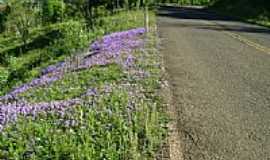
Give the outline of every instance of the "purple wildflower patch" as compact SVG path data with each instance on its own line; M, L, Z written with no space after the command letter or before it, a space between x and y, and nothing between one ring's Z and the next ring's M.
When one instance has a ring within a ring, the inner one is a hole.
M19 116L28 116L35 117L40 113L47 113L51 111L52 111L56 112L60 114L64 114L64 112L68 107L80 104L80 99L74 99L70 100L64 101L60 101L45 103L29 104L31 103L22 102L16 103L18 102L5 104L0 104L0 130L2 130L5 124L12 122L15 122Z
M55 65L51 65L41 71L41 74L44 75L54 72L64 67L65 63L66 62L60 62Z
M138 29L134 29L126 31L113 33L105 36L100 40L95 41L90 47L90 49L93 54L86 56L77 64L73 64L73 62L67 63L69 62L61 62L55 65L52 65L41 71L42 76L38 78L33 80L29 83L24 84L21 86L16 88L6 95L1 97L0 96L0 101L14 100L16 96L32 88L40 86L48 85L62 78L63 74L63 70L71 71L90 68L94 66L101 66L106 65L112 63L117 63L123 66L123 67L127 67L131 66L135 58L131 53L132 50L139 48L143 46L143 41L139 36L145 33L145 28L138 28ZM126 60L121 59L125 53Z
M48 75L44 75L39 78L33 80L29 83L24 84L21 86L17 88L16 88L9 93L4 96L0 97L0 102L7 101L11 101L16 99L18 94L24 93L26 91L30 89L38 86L49 85L49 84L58 80L62 77L62 74L56 74L52 75L46 74Z
M19 116L29 116L34 117L41 113L46 113L52 111L62 114L64 113L66 109L72 106L78 105L82 103L82 99L74 99L63 101L59 101L47 103L41 103L31 104L17 99L19 94L23 93L30 89L40 86L47 86L52 83L62 78L65 74L63 71L67 72L90 68L94 66L101 66L113 63L116 63L123 66L123 68L128 68L132 66L136 58L132 55L132 51L143 47L143 41L141 37L139 37L145 33L145 28L139 28L122 32L118 32L110 34L105 36L101 39L96 41L90 46L90 50L91 54L86 55L80 59L80 56L77 57L79 61L75 62L72 60L67 61L58 63L54 65L49 66L41 71L41 76L35 79L28 83L22 85L14 89L9 93L4 96L0 97L0 130L2 130L5 125L10 122L15 122ZM89 89L84 96L97 96L98 94L96 89ZM104 93L108 92L112 89L110 87L106 87Z

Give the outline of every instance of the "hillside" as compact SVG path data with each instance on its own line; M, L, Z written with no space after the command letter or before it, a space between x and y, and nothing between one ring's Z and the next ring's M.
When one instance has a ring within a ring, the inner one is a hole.
M154 159L159 151L165 140L167 133L166 127L168 119L164 110L167 105L164 101L160 91L163 86L163 69L161 57L158 53L158 47L159 41L156 28L155 13L144 9L146 4L140 4L136 1L130 0L116 4L111 1L94 1L90 0L74 1L47 0L41 1L16 0L7 1L8 10L0 13L0 159L27 159L31 160L68 159L78 160L85 159Z

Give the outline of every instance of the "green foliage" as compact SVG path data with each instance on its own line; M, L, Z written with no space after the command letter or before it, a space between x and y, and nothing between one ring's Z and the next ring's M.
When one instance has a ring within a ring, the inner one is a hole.
M144 25L142 19L143 13L136 11L131 11L128 13L123 12L107 17L99 18L99 25L95 27L95 32L88 32L88 29L86 29L85 24L79 21L68 21L63 23L53 24L42 28L34 29L30 32L30 39L28 43L31 44L27 52L17 55L15 51L23 45L16 37L11 37L0 39L1 43L5 44L3 49L0 48L0 64L5 64L6 68L9 72L8 81L4 84L0 85L1 90L3 94L8 91L12 88L21 84L29 81L39 75L39 71L43 68L58 61L63 60L66 56L70 56L77 53L80 53L82 49L87 48L89 44L89 42L100 36L113 32L139 27ZM51 38L49 33L53 33ZM37 44L36 48L34 44ZM58 38L56 37L58 34Z
M213 0L158 0L159 3L173 3L183 5L207 5Z
M33 26L34 20L34 14L29 5L27 0L19 0L21 1L14 0L10 0L9 2L9 6L12 6L10 13L8 15L8 27L14 29L13 31L19 34L19 36L24 44L26 44L29 37L29 31L32 26Z
M98 89L98 95L83 99L81 104L67 110L64 115L51 112L50 114L45 115L41 113L35 118L20 117L15 124L11 124L0 133L0 159L69 159L154 159L155 152L166 134L165 124L167 120L163 110L162 101L157 93L160 85L159 81L161 77L158 57L154 49L156 45L154 41L155 36L149 34L149 40L145 53L138 51L133 54L139 59L136 62L136 69L142 69L150 74L149 76L139 79L135 79L131 73L123 74L122 68L117 65L111 65L83 70L76 73L69 73L61 80L59 80L48 87L42 87L30 90L21 96L32 102L61 100L78 97L84 94L89 87L93 87ZM104 93L102 88L107 86L112 89Z
M7 83L7 81L9 73L7 69L3 67L0 66L0 86L2 86ZM0 91L0 96L2 93L1 94L2 90L0 90Z
M33 47L35 43L30 43L32 47L37 49L30 50L18 56L11 54L9 50L14 51L13 46L9 49L1 54L3 60L5 60L5 64L8 66L7 68L9 71L8 81L4 84L0 85L1 88L3 88L3 91L7 91L14 86L24 83L35 77L37 77L39 72L40 68L59 60L63 59L65 56L73 54L80 49L87 47L89 41L89 37L88 33L84 30L83 25L79 22L68 21L70 22L67 22L47 27L38 34L38 35L53 31L58 31L54 32L54 39L48 39L47 40L48 36L44 37L46 41L42 40L37 41L37 47ZM40 43L44 45L45 44L49 45L40 48ZM57 33L61 37L57 38L55 33ZM40 35L36 37L40 40Z
M78 21L69 21L67 22L66 22L61 25L60 26L59 30L62 35L64 35L63 38L57 39L54 41L54 45L51 48L56 55L71 54L72 54L78 50L79 49L81 49L86 48L89 42L89 37L88 32L84 24Z
M126 106L128 103L128 93L118 90L116 90L111 93L98 98L93 103L89 102L79 106L64 117L56 114L46 115L41 115L36 119L20 119L16 125L12 125L0 133L0 158L4 159L7 157L11 159L38 159L42 160L47 159L123 159L144 159L152 155L152 148L165 132L158 126L163 117L157 113L156 106L151 106L145 101L138 104L136 110L131 113L127 110ZM151 139L155 136L158 139Z
M142 12L135 11L131 11L127 13L126 12L118 13L117 15L104 18L101 18L99 23L102 25L99 30L105 33L106 34L113 32L124 30L126 30L130 28L134 28L141 27L144 25L143 20L143 16L144 16Z
M67 111L64 117L53 112L47 115L41 114L35 118L25 117L19 117L17 124L9 124L0 134L0 159L119 159L146 159L154 157L154 152L160 144L165 134L164 124L166 120L163 112L160 98L155 94L160 84L158 75L139 80L134 79L120 67L116 65L109 65L65 74L63 78L46 87L38 87L27 91L19 96L32 103L39 102L50 102L56 100L64 100L72 98L83 97L83 103ZM4 33L0 35L0 95L4 95L12 89L39 76L41 69L73 56L89 46L89 43L99 37L109 33L143 26L143 14L140 10L124 12L124 10L143 6L147 1L135 0L80 0L76 1L48 0L39 1L25 0L10 0L11 12L8 17L7 28ZM87 98L83 96L87 89L95 87L100 91L108 85L112 86L112 91ZM124 86L127 84L136 84L141 90ZM160 74L152 67L146 68L152 74ZM143 97L131 96L131 94L139 92ZM151 57L149 62L153 62L155 58ZM134 106L130 106L130 102L134 103ZM70 121L75 123L67 125ZM148 61L145 57L144 62Z
M7 14L3 12L0 11L0 33L2 33L5 29L5 24L7 17L6 19L7 15Z
M10 11L10 7L7 6L5 1L2 1L0 0L0 33L2 33L5 29L6 25L5 25L7 18L7 16Z
M254 22L270 26L270 3L269 1L261 0L252 1L246 0L240 0L236 1L230 0L214 0L212 3L212 4L211 8L216 10L220 12L223 12L230 15L239 17L240 18Z
M63 20L65 11L65 4L63 0L43 0L42 7L42 13L43 23L45 23L45 24L49 22L54 23L58 22L62 20Z
M64 78L57 81L50 86L48 87L41 87L37 89L33 89L28 91L19 96L31 102L47 102L55 100L67 100L69 99L78 97L82 95L86 92L86 90L92 87L96 88L107 83L112 83L122 79L123 75L123 74L119 66L115 65L110 65L112 66L105 67L101 67L93 68L86 70L67 74Z

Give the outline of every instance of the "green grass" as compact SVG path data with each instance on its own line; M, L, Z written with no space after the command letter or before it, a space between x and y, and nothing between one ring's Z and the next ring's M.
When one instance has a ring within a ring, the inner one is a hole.
M128 101L128 93L121 90L114 90L113 92L96 99L94 105L86 104L79 106L65 117L65 122L59 115L53 114L45 116L41 115L36 119L22 119L15 125L11 126L5 130L5 132L0 134L0 158L8 157L11 159L21 158L46 160L47 159L90 159L145 159L151 157L156 146L160 142L162 137L165 133L165 129L157 128L163 120L163 116L157 112L157 106L143 100L137 101L136 110L131 112L126 108ZM72 126L66 127L67 120L75 122Z
M164 102L159 94L162 76L160 64L161 60L157 52L157 36L155 30L155 18L153 13L150 14L151 32L147 35L144 51L139 50L133 51L136 58L135 67L130 69L125 69L115 64L67 73L63 78L46 87L40 87L29 90L19 96L31 103L44 102L50 102L60 100L64 100L81 97L82 103L67 110L64 115L52 112L46 115L41 113L36 118L26 117L19 117L17 122L13 124L9 124L0 134L0 159L27 159L31 160L68 159L72 159L76 160L87 159L154 159L156 153L163 141L167 132L165 127L168 120L164 110ZM108 27L96 29L97 32L92 34L92 39L110 32L143 26L143 14L140 12L131 12L127 14L121 13L114 17L110 17L104 18L103 24L115 24L110 28ZM17 70L28 65L35 64L30 60L42 57L43 52L38 54L35 49L32 53L28 53L23 56L12 58L9 65L13 70ZM27 68L28 72L36 71L37 75L40 69L58 60L57 58L48 61L42 60L41 63L32 68ZM82 96L88 90L86 89L97 88L98 95L86 98ZM135 71L140 71L143 70L147 75L143 77L137 76ZM106 93L103 89L107 87L111 88ZM35 76L28 75L27 79L35 78ZM125 23L127 19L137 20ZM9 75L9 72L5 73L1 72L2 75ZM6 71L3 67L0 70Z
M5 84L6 84L9 73L5 68L0 66L0 86L1 86ZM0 90L0 94L1 96L1 92Z
M32 38L30 38L29 42L35 41L35 37L37 37L46 33L53 30L59 30L63 37L59 39L53 39L51 44L42 48L38 48L28 51L24 53L19 53L7 54L1 58L2 52L4 50L8 52L13 49L22 45L18 37L10 36L13 38L8 38L0 37L0 42L6 41L9 45L4 48L0 53L0 59L4 59L4 62L0 60L0 66L5 69L9 73L8 77L8 81L3 82L2 85L0 82L0 95L5 94L13 88L22 84L28 82L32 79L38 76L41 69L49 65L53 64L57 62L65 59L65 57L78 53L80 50L88 47L90 42L103 35L106 34L118 31L125 30L132 28L136 28L143 25L143 20L139 20L143 18L143 13L138 11L130 11L129 13L121 12L115 15L103 17L99 19L99 26L96 26L94 32L88 32L85 28L85 24L79 21L70 21L52 25L42 28L32 29L31 34L33 34ZM0 77L6 76L6 73L1 72Z
M49 86L32 89L18 96L30 102L48 102L58 100L67 100L73 98L79 97L85 93L88 89L93 88L97 88L105 84L115 83L123 78L124 74L122 72L121 68L117 65L112 65L105 67L96 67L89 69L77 72L68 73L61 79L55 82Z
M116 65L111 65L103 67L98 67L76 73L67 74L62 80L56 82L47 88L40 88L31 90L22 96L31 102L50 101L80 96L89 87L100 87L107 85L111 85L111 92L100 95L91 99L86 99L82 105L78 105L73 109L69 110L64 117L53 113L46 115L41 114L35 119L22 117L15 125L11 125L0 134L0 158L7 158L14 159L23 157L27 159L92 159L151 159L155 156L155 152L162 142L166 134L165 124L167 120L163 111L162 100L157 94L160 78L160 70L153 64L147 65L142 62L137 62L141 69L146 69L151 75L145 78L135 80L132 74L123 77L122 69ZM145 62L157 63L156 53L152 53L151 56L146 56ZM66 125L67 121L74 121L73 125L69 127ZM127 86L123 84L136 84L137 87ZM140 92L139 97L134 93ZM133 92L134 96L129 95ZM129 105L132 101L132 107ZM138 52L137 55L142 54Z
M38 39L43 38L45 42L46 41L50 40L50 38L57 38L55 37L48 37L48 35L50 32L57 31L62 28L67 27L70 23L70 21L67 22L52 24L47 26L34 28L31 28L30 31L27 43L30 44ZM7 54L10 50L13 50L17 48L22 48L24 44L23 43L20 37L12 32L10 33L2 33L0 36L0 56L3 56L3 54ZM13 54L17 54L19 53L15 53Z

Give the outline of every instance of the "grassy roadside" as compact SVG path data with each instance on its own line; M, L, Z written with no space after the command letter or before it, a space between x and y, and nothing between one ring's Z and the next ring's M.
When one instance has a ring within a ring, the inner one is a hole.
M135 11L130 11L129 13L121 12L112 16L102 17L98 20L103 24L99 26L96 26L94 32L89 32L83 22L79 21L70 21L52 25L42 28L32 29L31 34L32 35L29 39L29 45L23 53L20 53L20 50L25 47L21 43L19 38L15 36L0 36L0 44L3 45L0 49L0 95L3 95L15 87L19 86L32 80L32 79L40 76L40 71L48 66L64 60L67 57L83 52L85 48L88 48L89 42L93 41L97 38L109 33L120 31L143 26L143 21L139 19L143 17L143 13Z
M0 134L0 159L107 159L153 159L166 134L166 130L167 116L164 111L164 104L160 93L162 82L162 69L160 56L158 55L157 48L158 43L155 23L155 16L152 12L150 15L150 23L151 25L149 34L138 37L143 41L143 47L139 48L134 47L131 51L132 58L123 57L126 61L132 59L132 64L127 67L115 63L98 66L67 72L59 79L48 85L44 85L32 88L18 95L19 100L25 101L31 105L37 104L48 105L50 109L45 112L34 112L36 115L28 114L20 115L11 123L7 124ZM79 104L74 101L74 106L62 109L61 107L69 103L65 100L79 100ZM137 23L143 23L143 17L136 17ZM129 25L131 26L121 28L120 30L137 27L137 25ZM57 105L60 101L65 101L65 104ZM53 72L48 75L53 77ZM60 110L53 112L55 108ZM13 103L11 99L8 103ZM136 40L132 45L136 44Z

